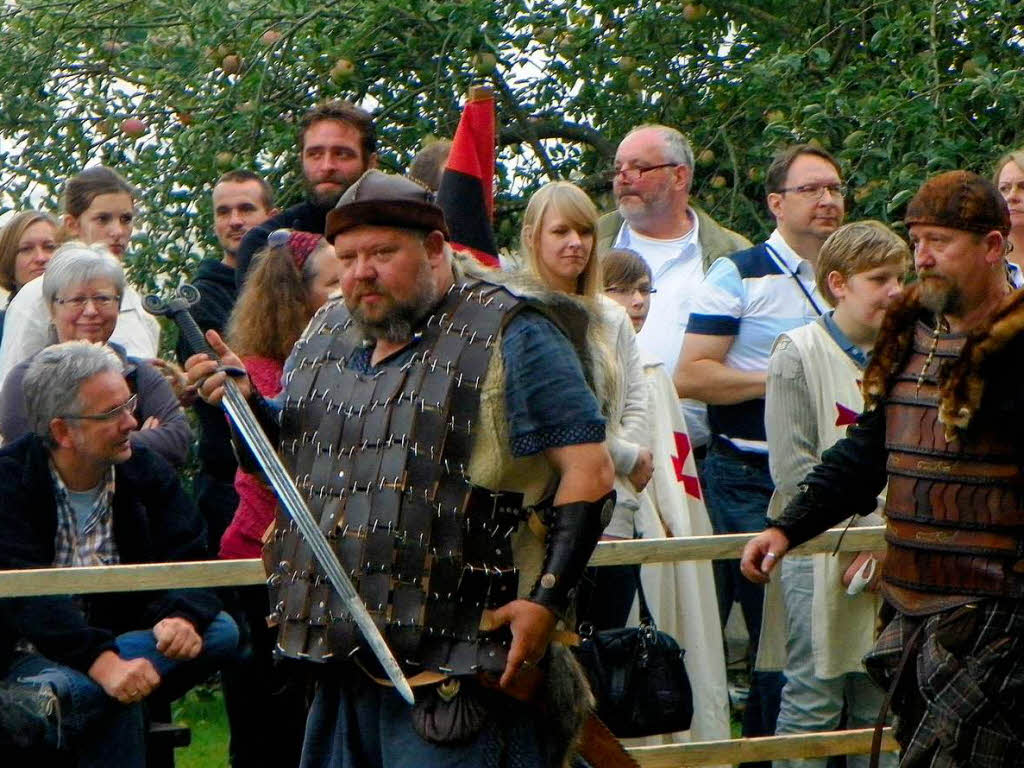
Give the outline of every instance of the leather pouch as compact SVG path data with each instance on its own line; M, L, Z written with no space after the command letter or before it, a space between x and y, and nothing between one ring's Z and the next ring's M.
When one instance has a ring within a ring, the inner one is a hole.
M474 740L487 721L487 710L482 698L482 692L471 678L449 678L437 684L417 689L417 700L412 712L413 727L421 738L430 743L441 745L465 744Z

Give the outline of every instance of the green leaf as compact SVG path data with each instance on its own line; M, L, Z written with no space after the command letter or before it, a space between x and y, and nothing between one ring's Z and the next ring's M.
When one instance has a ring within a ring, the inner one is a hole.
M911 198L917 190L915 189L903 189L895 194L889 201L886 209L888 213L892 213Z

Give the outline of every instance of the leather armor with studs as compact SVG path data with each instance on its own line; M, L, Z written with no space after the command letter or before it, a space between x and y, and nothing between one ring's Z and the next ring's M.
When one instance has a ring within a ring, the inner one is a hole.
M939 420L939 395L944 370L960 355L966 337L958 335L937 334L920 321L915 331L912 348L885 401L887 467L889 478L886 506L888 550L883 569L883 592L902 612L916 615L932 613L986 597L1024 597L1024 500L1022 496L1022 475L1017 446L1021 437L1008 428L990 399L965 430L959 430L948 440L946 427Z

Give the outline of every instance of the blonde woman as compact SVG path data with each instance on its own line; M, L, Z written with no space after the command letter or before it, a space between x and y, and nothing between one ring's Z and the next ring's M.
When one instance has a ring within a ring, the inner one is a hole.
M1003 154L996 163L992 179L998 190L1006 202L1010 212L1011 230L1008 238L1009 250L1007 257L1010 283L1016 288L1020 288L1024 283L1024 273L1022 273L1022 262L1024 262L1024 147Z
M645 423L647 388L631 321L619 305L604 296L600 265L594 251L597 209L584 191L567 181L549 183L532 195L524 214L521 235L521 255L525 270L536 275L549 289L577 296L591 308L593 331L590 335L592 355L595 359L595 389L607 419L607 446L615 467L618 499L613 516L605 530L603 539L626 539L634 537L633 517L638 506L637 494L647 485L653 470L652 454L647 443ZM624 626L636 591L637 578L635 565L594 568L581 585L580 616L599 629Z

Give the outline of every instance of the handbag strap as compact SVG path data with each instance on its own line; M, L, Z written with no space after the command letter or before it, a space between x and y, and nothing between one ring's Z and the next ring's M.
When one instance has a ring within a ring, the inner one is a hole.
M638 565L637 570L637 594L639 601L639 617L641 626L647 625L656 630L656 625L652 614L646 600L640 575Z

